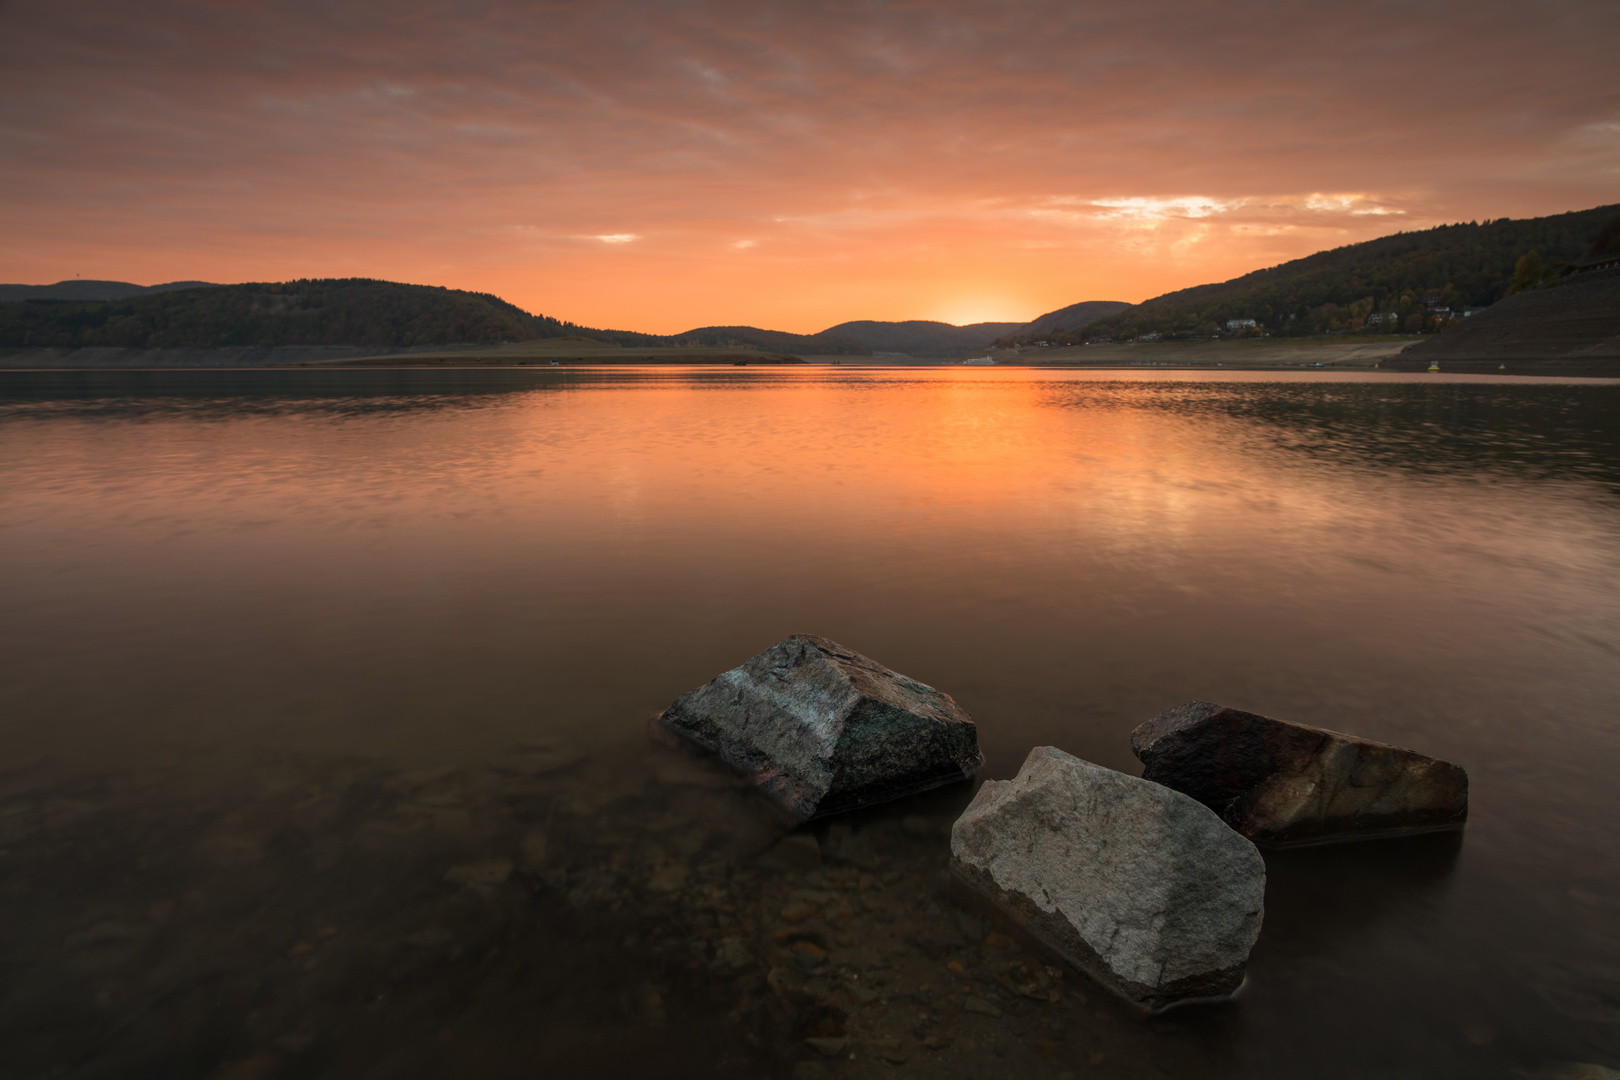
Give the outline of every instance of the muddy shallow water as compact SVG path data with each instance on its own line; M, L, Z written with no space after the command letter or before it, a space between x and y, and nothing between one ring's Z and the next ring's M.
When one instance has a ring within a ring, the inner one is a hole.
M494 1076L1518 1076L1620 1061L1620 709L1620 385L1418 376L835 370L792 372L317 372L0 375L0 1077ZM1237 1001L1143 1020L961 894L946 875L949 825L972 794L966 785L788 834L751 793L701 759L649 736L648 718L676 696L791 632L822 633L954 695L978 721L990 777L1012 776L1030 746L1048 743L1131 773L1130 727L1195 696L1353 732L1462 762L1472 775L1472 821L1463 835L1269 853L1265 926Z

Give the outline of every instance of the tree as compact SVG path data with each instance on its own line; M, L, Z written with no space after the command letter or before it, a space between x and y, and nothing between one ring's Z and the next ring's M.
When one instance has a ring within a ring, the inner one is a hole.
M1509 294L1515 294L1539 287L1544 273L1544 268L1539 252L1533 250L1520 258L1516 264L1515 271L1508 290Z
M1608 220L1599 231L1585 254L1584 258L1593 258L1613 254L1620 254L1620 215L1616 215Z

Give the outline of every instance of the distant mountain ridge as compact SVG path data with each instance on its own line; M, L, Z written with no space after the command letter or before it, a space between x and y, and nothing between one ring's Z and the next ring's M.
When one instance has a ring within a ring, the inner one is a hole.
M868 355L870 350L853 339L836 335L799 335L747 327L703 327L672 336L600 330L528 312L492 294L366 279L306 279L292 282L225 285L186 283L147 287L115 282L67 282L52 286L8 286L22 297L0 297L0 347L161 349L317 346L411 347L452 344L484 344L567 337L640 347L696 346L829 355Z
M666 336L634 334L614 331L591 332L596 336L622 344L637 344L745 348L774 352L848 356L869 355L870 350L860 342L849 336L826 331L813 335L801 335L746 326L708 326Z
M0 347L156 349L321 346L412 347L447 344L482 344L573 336L622 346L731 348L806 355L866 356L878 351L926 359L960 358L985 349L998 337L1050 325L1055 316L1070 326L1129 305L1101 300L1076 304L1029 323L984 322L962 326L927 320L846 322L806 336L748 326L706 326L668 335L589 327L528 312L491 294L366 279L308 279L289 282L224 285L188 281L146 286L124 282L74 280L48 285L0 285Z
M892 322L864 320L841 323L824 331L822 335L853 339L873 353L893 353L922 358L949 358L960 357L985 348L998 337L1017 330L1022 324L987 322L959 326L938 321L914 320Z
M1073 330L1116 314L1132 307L1132 303L1120 301L1082 301L1043 315L1011 332L1035 337L1041 334Z
M133 296L204 287L214 287L212 283L197 281L182 281L146 286L126 282L72 279L49 285L0 284L0 302L25 300L108 301L125 299Z

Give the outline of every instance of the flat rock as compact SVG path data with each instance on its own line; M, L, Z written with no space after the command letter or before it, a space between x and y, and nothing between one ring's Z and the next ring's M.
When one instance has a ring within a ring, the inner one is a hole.
M1028 931L1098 983L1136 1005L1155 1012L1183 1002L1227 997L1241 985L1248 957L1262 922L1265 869L1259 850L1197 801L1160 785L1086 762L1049 746L1033 749L1014 780L985 783L952 829L953 872L1017 920Z
M1132 731L1132 748L1145 767L1144 777L1189 795L1215 811L1231 828L1263 846L1286 846L1380 838L1462 828L1467 818L1468 776L1458 765L1369 740L1195 700L1161 714Z
M821 636L794 635L675 701L659 718L666 729L716 754L745 775L798 822L873 805L970 778L982 764L975 727L967 713L945 693L890 670Z

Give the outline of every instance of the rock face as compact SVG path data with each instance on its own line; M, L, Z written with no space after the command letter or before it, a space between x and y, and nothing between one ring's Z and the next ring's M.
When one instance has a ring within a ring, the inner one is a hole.
M957 875L1019 921L1025 928L1109 990L1154 1012L1185 1001L1225 997L1242 985L1246 963L1262 922L1265 868L1258 850L1198 802L1168 788L1087 762L1051 747L1036 747L1012 781L986 781L952 830L952 866Z
M794 635L675 701L659 719L670 730L715 753L748 776L795 820L803 821L851 810L968 779L983 764L972 720L948 695L890 670L821 636Z
M1144 765L1144 777L1187 794L1215 811L1233 829L1261 845L1284 846L1379 838L1461 828L1467 817L1468 777L1460 766L1385 744L1195 700L1161 714L1132 731L1132 748Z

